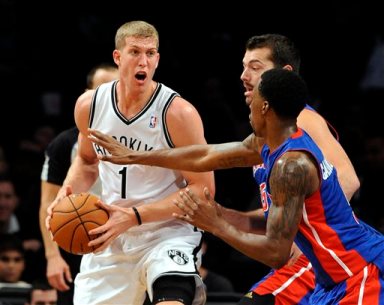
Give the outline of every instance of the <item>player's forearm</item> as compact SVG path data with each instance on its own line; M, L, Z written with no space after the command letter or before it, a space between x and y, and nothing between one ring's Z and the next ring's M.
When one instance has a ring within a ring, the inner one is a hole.
M273 268L279 268L286 264L289 258L291 245L292 243L286 240L277 240L269 238L265 235L250 233L245 232L228 223L224 223L211 231L212 234L223 240L235 249L251 258L256 260Z
M209 171L218 168L217 162L211 153L211 145L192 145L192 146L173 148L175 149L169 149L152 151L140 152L131 156L129 163L135 163L145 165L150 165L179 170L199 172Z
M350 200L353 196L360 186L360 182L351 164L351 166L346 165L347 169L345 170L341 169L340 172L338 169L338 178L341 186L348 200Z
M60 186L48 182L42 181L41 186L41 200L39 212L39 219L40 229L44 245L45 253L46 258L48 259L54 256L60 255L59 249L57 245L51 238L50 233L47 229L45 225L45 221L47 216L47 209L49 205L55 199L56 195L60 188Z
M237 167L247 167L256 164L259 160L259 156L252 151L248 150L243 147L241 142L232 142L230 143L203 145L192 145L170 149L140 152L134 152L126 156L124 161L130 164L135 163L145 165L151 165L186 171L201 172ZM120 158L119 163L124 163Z
M258 234L264 234L265 232L266 221L262 210L261 209L245 212L235 210L222 207L223 217L226 221L240 230L246 232L250 233L250 232Z
M236 167L249 167L262 162L261 158L258 152L259 145L257 145L256 140L250 141L255 137L249 137L246 141L240 142L234 142L219 144L201 145L197 144L168 149L145 151L134 151L126 147L115 139L96 130L89 129L89 134L88 139L98 146L105 148L108 154L98 154L98 159L118 164L134 164L149 165L187 171L201 172Z
M97 164L88 164L78 157L76 157L73 161L69 169L66 177L63 183L64 186L70 185L72 188L72 192L75 193L85 192L89 190L98 178L98 171Z
M179 190L162 199L157 201L150 204L145 204L137 208L140 214L142 222L143 223L166 220L173 218L173 213L180 213L180 209L175 206L173 202L179 199ZM202 179L196 182L193 181L188 184L188 188L190 189L201 198L204 198L204 194L203 191L204 187L208 187L211 195L214 196L215 194L215 188L213 176L213 172L209 172L205 173L201 173Z

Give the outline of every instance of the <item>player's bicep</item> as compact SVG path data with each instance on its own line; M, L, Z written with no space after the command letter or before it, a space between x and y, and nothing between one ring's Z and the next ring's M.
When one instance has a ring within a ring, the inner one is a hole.
M305 197L313 189L311 188L309 192L309 181L311 178L312 172L309 170L308 165L300 153L287 153L276 162L270 176L269 181L272 200L273 203L269 213L267 225L267 235L278 240L293 240L298 228L299 223L302 215L302 211Z
M195 107L188 102L180 98L175 98L168 110L166 117L166 122L169 134L175 147L179 147L196 144L206 144L203 125L201 118ZM196 184L200 186L207 186L213 195L214 193L214 185L213 172L207 172L199 173L183 171L182 174L190 186Z
M92 101L92 98L95 91L93 90L88 90L79 97L76 102L74 112L74 117L76 125L79 130L80 133L87 134L88 132L89 123L90 109Z
M81 133L79 133L78 140L78 146L77 155L84 161L89 164L93 164L98 163L97 155L96 154L93 148L93 145L91 141L85 136Z
M93 94L94 90L89 90L81 95L78 99L76 103L75 110L75 119L76 125L79 130L78 141L78 149L77 153L79 157L88 163L92 164L98 162L97 156L93 148L92 142L88 138L88 134L89 120L90 108Z

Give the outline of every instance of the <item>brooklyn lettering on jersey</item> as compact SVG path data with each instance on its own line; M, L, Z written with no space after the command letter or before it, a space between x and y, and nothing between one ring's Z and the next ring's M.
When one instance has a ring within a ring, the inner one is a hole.
M125 146L132 150L136 150L137 151L142 150L149 151L153 149L153 146L150 146L142 141L141 140L130 137L122 136L121 137L111 136L115 139L121 143ZM100 154L107 155L107 151L106 149L95 144L94 145L96 152L96 153Z

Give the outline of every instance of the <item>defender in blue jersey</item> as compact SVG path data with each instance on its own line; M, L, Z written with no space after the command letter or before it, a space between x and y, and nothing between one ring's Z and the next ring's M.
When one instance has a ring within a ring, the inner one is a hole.
M326 160L318 147L305 131L297 127L296 118L305 105L307 98L306 85L298 75L283 69L273 69L264 73L249 105L251 112L251 124L257 139L256 145L263 159L267 177L264 195L274 203L269 206L265 235L242 232L227 222L221 215L221 208L206 191L206 201L199 200L191 191L182 192L179 200L175 203L184 213L175 216L214 234L245 254L274 268L282 267L289 258L291 246L294 241L309 260L315 273L316 287L310 299L310 304L367 305L384 304L384 236L356 218L340 186L335 168Z

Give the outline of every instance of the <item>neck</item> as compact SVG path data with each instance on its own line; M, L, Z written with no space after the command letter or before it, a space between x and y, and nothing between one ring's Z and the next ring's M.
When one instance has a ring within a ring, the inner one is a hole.
M145 87L141 87L133 89L126 87L119 82L117 89L117 104L120 111L124 116L128 119L136 115L148 102L156 88L157 84L156 82L152 81L149 85Z
M287 121L278 121L273 123L271 128L268 129L268 135L266 138L266 142L272 152L274 150L278 147L285 141L295 133L297 132L298 128L295 120L294 122L286 120Z

